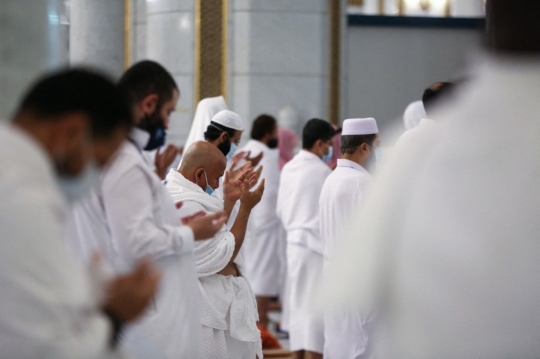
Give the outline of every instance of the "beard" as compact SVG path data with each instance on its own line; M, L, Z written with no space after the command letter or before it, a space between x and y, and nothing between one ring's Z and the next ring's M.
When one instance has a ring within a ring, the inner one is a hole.
M227 156L230 151L231 147L231 141L229 137L228 136L226 137L228 138L218 145L217 146L218 149L222 152L224 156Z
M162 105L157 105L155 111L149 114L145 114L138 127L150 133L151 134L155 132L158 128L164 128L165 123L164 119L160 116Z

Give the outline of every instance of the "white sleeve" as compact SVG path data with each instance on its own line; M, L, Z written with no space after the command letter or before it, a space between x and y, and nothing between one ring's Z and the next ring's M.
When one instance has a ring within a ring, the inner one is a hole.
M10 201L9 220L3 220L0 229L0 295L0 356L4 358L46 359L85 359L102 358L109 350L109 343L112 335L110 322L100 311L92 292L87 274L84 270L68 252L62 239L63 232L62 225L57 216L57 208L51 208L41 197L22 192L15 195L22 197L18 200ZM7 218L6 213L0 212L0 218Z
M170 255L177 255L193 251L194 234L190 227L180 225L180 218L177 226L157 223L154 212L156 206L162 206L162 203L155 203L151 181L146 173L140 168L133 166L123 173L120 179L107 180L107 175L104 179L102 189L103 203L113 239L123 257L133 261L148 256L154 259L158 259ZM160 210L167 210L165 207Z

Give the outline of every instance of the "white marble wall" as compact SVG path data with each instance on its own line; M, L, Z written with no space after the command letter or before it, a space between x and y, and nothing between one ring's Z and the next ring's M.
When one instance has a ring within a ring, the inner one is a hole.
M98 68L114 78L119 78L124 71L125 21L125 0L70 0L70 61L72 65L83 65Z
M172 73L179 87L181 95L176 111L172 114L171 126L168 132L168 141L181 146L186 140L192 122L195 105L194 100L195 32L195 0L146 0L146 57L160 63Z
M328 32L328 4L326 0L231 0L230 4L229 23L229 57L228 102L230 107L241 115L246 124L250 124L258 114L267 113L277 116L279 109L291 104L297 111L302 122L314 117L327 118Z
M6 119L12 116L22 95L36 78L49 70L67 65L68 61L68 28L65 8L63 0L36 1L32 0L19 0L15 1L2 1L0 7L0 119Z
M132 64L146 58L146 53L147 23L146 4L147 0L131 0L131 34L130 32L131 40L131 44L130 63Z
M451 0L452 17L481 17L485 15L484 7L483 4L484 0ZM446 0L431 0L431 8L428 10L421 9L420 4L420 0L404 0L405 10L406 14L410 16L444 16ZM365 0L363 6L353 6L349 7L349 13L353 14L374 15L379 15L379 0ZM385 0L385 15L397 15L398 11L397 0Z

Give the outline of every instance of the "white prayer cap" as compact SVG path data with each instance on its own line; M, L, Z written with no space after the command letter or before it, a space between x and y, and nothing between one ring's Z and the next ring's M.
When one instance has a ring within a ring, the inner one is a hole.
M348 119L344 121L342 131L342 136L349 135L364 135L375 134L379 133L376 121L374 118L362 118L364 119L358 118L360 119Z
M242 120L238 114L232 111L228 110L222 110L213 117L211 121L221 125L228 128L240 131L244 131L244 125Z
M403 119L406 130L409 130L419 125L420 121L425 118L426 118L426 114L423 103L422 101L416 101L410 104L409 104L404 113Z

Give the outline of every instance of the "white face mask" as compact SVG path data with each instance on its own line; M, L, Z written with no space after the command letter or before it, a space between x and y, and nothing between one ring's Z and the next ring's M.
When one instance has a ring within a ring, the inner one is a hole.
M99 184L100 172L97 165L94 161L91 161L80 175L76 176L69 176L61 175L57 176L57 181L60 189L69 203L72 203L81 198L88 193Z

